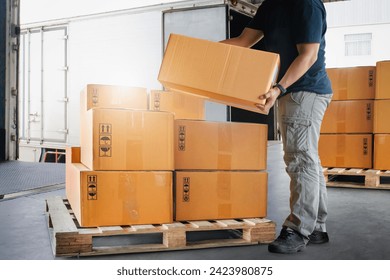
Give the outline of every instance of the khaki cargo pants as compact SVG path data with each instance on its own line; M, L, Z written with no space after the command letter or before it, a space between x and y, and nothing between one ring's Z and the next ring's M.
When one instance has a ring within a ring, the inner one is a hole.
M318 144L320 133L320 127L325 112L331 100L332 94L316 94L311 92L301 91L291 93L281 97L278 101L278 119L282 137L286 170L290 178L290 214L286 219L283 225L299 232L306 237L312 233L314 229L321 231L326 231L325 223L327 216L327 193L326 186L318 153Z

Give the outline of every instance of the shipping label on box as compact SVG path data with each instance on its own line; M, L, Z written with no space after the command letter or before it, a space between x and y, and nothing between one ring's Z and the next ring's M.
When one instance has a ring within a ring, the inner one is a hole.
M337 101L332 100L332 101L326 111L321 126L321 133L372 133L373 129L373 122L374 100L359 100Z
M332 100L347 100L370 99L374 99L375 95L376 66L363 66L361 67L331 68L327 68L326 70L332 84L333 94Z
M173 173L170 171L92 171L78 161L77 157L70 155L75 153L80 152L80 148L73 147L67 149L67 153L66 172L66 196L79 223L83 227L111 226L172 223L173 219Z
M258 96L268 91L276 80L279 68L279 54L256 50L174 34L171 33L167 46L159 73L158 80L168 89L203 96L224 104L256 112L260 111L254 104L266 102L258 100Z
M205 98L189 94L179 92L171 91L166 91L152 90L149 97L149 109L155 111L166 111L174 113L176 119L182 119L205 120Z
M267 161L267 125L261 124L243 123L182 120L175 120L174 154L175 166L175 170L265 170Z
M229 171L177 171L175 175L175 190L176 194L175 207L175 221L198 220L229 219L262 217L266 217L267 213L267 172Z
M372 134L321 134L319 141L319 154L322 166L327 167L354 168L372 168Z
M92 170L173 170L173 114L169 112L161 112L143 111L120 109L111 109L93 108L85 113L86 117L84 121L81 125L81 162Z

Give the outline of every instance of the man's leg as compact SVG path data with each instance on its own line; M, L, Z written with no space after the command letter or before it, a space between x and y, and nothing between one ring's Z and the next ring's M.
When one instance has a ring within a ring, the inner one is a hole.
M282 97L279 101L279 118L284 150L284 158L286 165L286 170L291 179L290 184L290 214L285 221L283 226L292 230L306 243L310 234L312 233L316 225L320 207L323 220L321 222L324 227L326 216L326 188L320 188L321 182L322 169L319 164L318 151L318 143L320 127L324 113L330 101L331 95L318 97L318 94L307 92L296 92ZM276 251L275 248L281 244L277 242L269 247L270 251ZM288 238L286 236L291 239L291 234L287 235L282 229L281 237ZM302 249L301 245L295 248Z

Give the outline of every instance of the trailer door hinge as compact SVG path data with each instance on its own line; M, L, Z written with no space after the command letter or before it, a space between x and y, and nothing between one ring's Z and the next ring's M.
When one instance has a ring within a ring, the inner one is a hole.
M11 88L11 95L15 97L18 95L18 90L15 88Z

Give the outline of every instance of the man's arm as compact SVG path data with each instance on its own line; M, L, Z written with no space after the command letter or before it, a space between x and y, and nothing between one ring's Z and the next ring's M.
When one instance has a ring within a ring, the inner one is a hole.
M320 45L319 43L304 43L297 45L297 49L299 54L292 63L289 67L285 74L279 82L279 84L285 88L289 87L305 74L314 63L316 62ZM279 89L276 87L271 89L266 93L259 96L259 100L266 100L265 104L255 104L263 113L268 114L270 109L274 104L277 98L281 93Z
M245 28L241 34L237 37L232 38L221 41L219 42L238 46L250 48L263 38L264 35L262 31L250 28Z

